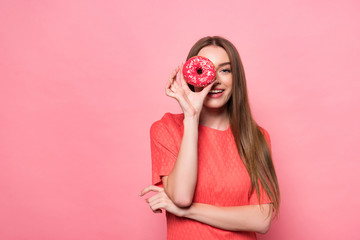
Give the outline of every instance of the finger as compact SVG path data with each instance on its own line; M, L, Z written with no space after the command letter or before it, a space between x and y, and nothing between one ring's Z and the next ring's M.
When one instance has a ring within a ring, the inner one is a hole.
M181 71L180 72L180 82L182 85L186 83L183 73L183 64L184 66L183 62L180 66Z
M149 203L155 201L159 199L163 199L167 197L167 196L164 191L160 192L151 197L145 200ZM166 196L164 196L165 194Z
M168 83L166 87L165 86L165 91L166 95L170 96L171 97L175 97L175 94L174 93L176 90L172 83L169 81L168 82Z
M176 77L176 72L174 71L169 78L166 85L166 88L169 88L173 82L175 77Z
M176 97L178 90L180 87L176 81L174 81L174 83L169 87L171 88L167 89L167 92L171 92L173 94L170 96L174 96L176 99Z
M159 198L157 199L149 200L151 199L146 199L146 202L148 202L149 206L155 214L156 213L162 213L162 211L163 210L159 209L154 210L153 207L154 205L159 204L164 200L160 198ZM158 193L157 195L159 195Z
M160 210L165 208L165 203L161 202L156 204L152 206L151 207L151 208L153 211Z
M173 71L170 77L172 79L176 79L176 76L179 71L179 66L177 66Z
M172 82L171 79L170 77L166 84L165 89L168 89L171 85Z
M142 196L151 191L159 192L164 190L163 189L163 188L153 185L151 185L147 187L142 190L139 195Z
M177 86L178 88L179 84L180 78L181 69L180 71L180 67L179 65L176 69L177 73L176 71L176 77L175 75L174 80L172 84Z
M203 88L210 91L212 87L216 82L216 80L215 80Z
M183 65L184 65L182 62L181 66L180 70L181 69L180 73L181 71L180 76L180 80L181 86L183 86L186 91L191 91L188 85L188 84L185 79L183 73Z
M162 213L162 209L160 208L154 209L151 207L149 208L155 213Z
M172 80L170 78L167 82L166 86L165 87L165 91L169 90L172 84Z
M151 191L159 192L163 191L163 188L153 185L151 185L147 187L141 192L142 194L143 195Z
M165 92L167 96L171 97L176 99L176 96L174 92L170 89L166 89Z
M177 80L175 80L171 83L171 87L176 90L178 87L179 89L179 85L177 81Z
M214 85L216 81L213 81L212 83L204 87L201 91L201 92L203 95L207 95L211 89L213 85Z
M174 81L172 85L176 88L176 89L180 87L179 83L176 81Z
M159 198L148 202L149 206L151 207L164 201L162 198Z
M173 84L170 88L171 91L175 93L176 93L177 89Z
M178 100L177 98L176 91L176 90L181 87L177 81L178 75L179 77L180 66L178 66L173 72L173 73L169 79L169 80L165 88L165 92L167 96L174 98Z
M167 82L166 87L167 89L173 82L175 78L176 80L176 76L178 72L178 67L174 69L170 75L170 76Z

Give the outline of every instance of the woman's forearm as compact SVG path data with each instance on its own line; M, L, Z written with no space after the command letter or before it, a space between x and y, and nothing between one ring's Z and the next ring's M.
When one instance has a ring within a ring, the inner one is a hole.
M268 212L272 210L271 204L255 205L236 206L226 207L222 207L199 203L193 203L190 208L183 210L182 216L188 218L222 229L232 231L251 231L261 233L263 234L267 232L270 226L272 215Z
M169 197L177 206L182 207L187 207L191 205L197 181L198 163L198 129L199 119L197 116L190 118L184 118L184 130L182 139L177 159L172 171L168 176L166 181L164 181L164 188L166 193Z

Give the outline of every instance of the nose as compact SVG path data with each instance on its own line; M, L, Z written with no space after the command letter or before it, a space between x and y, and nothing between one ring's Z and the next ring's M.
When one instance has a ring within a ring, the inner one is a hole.
M215 78L214 82L215 82L213 86L219 85L220 83L219 79L218 79L216 75Z

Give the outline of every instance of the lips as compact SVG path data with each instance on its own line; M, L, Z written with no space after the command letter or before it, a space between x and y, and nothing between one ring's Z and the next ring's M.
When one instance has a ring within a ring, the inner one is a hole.
M218 92L214 93L216 92L213 93L209 92L207 96L210 98L219 98L224 94L224 90Z
M221 93L225 90L223 89L213 89L208 92L211 94L216 94Z

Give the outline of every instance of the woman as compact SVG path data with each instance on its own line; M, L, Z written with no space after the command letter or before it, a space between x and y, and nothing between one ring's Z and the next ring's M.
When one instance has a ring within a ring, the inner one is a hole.
M270 146L270 138L266 130L257 125L252 117L249 104L244 69L239 55L233 44L224 38L216 36L202 38L193 46L188 55L187 59L197 55L208 58L214 63L216 71L216 80L211 84L202 88L194 87L186 83L182 74L182 65L176 68L170 77L166 87L166 95L177 100L182 109L183 114L175 114L167 113L158 121L152 124L150 131L151 144L153 184L140 192L141 196L151 191L158 193L146 200L153 211L159 213L166 209L168 239L256 239L256 233L266 233L269 229L273 213L277 216L279 208L280 196L276 174L272 161Z

